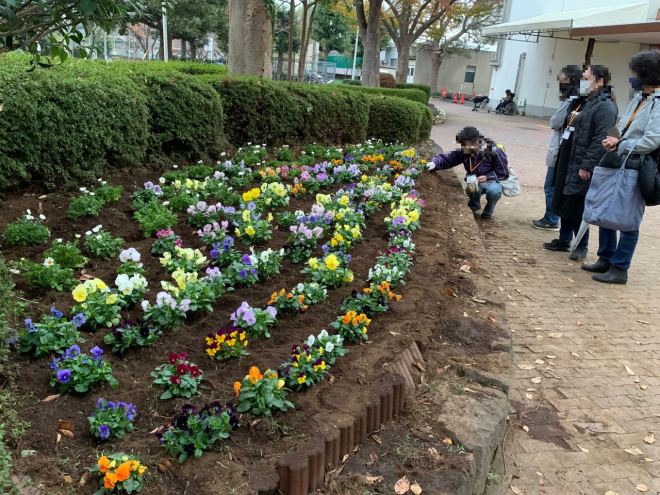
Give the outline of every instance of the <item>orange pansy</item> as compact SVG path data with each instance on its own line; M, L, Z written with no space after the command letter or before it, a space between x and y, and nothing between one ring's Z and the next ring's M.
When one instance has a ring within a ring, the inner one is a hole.
M113 489L114 488L118 478L117 477L114 473L107 473L104 479L104 487L109 489Z
M110 465L109 467L110 462L109 458L105 456L102 456L98 461L98 463L99 469L101 473L107 473L110 469Z
M239 396L239 391L241 387L241 383L237 381L236 381L234 385L234 390L237 397Z

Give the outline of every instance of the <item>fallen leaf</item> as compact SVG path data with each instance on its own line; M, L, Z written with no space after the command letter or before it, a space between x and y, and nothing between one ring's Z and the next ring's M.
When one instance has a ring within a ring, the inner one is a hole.
M533 398L532 394L527 393L526 395L525 393L525 397L529 400L532 400Z
M447 437L443 439L443 444L450 445L454 444L450 437Z
M545 338L543 336L539 335L535 338L538 340L541 341Z
M342 464L345 464L347 460L348 460L350 456L349 454L345 454L342 460Z
M548 336L551 338L561 338L563 334L564 333L560 333L554 332L553 333L549 333Z
M514 486L510 485L510 488L515 495L524 495L522 490Z
M568 281L573 283L574 282L576 281L572 280L574 279L568 278Z
M202 380L199 385L199 388L203 390L217 390L217 386L214 383L207 379L202 379Z
M421 363L417 362L416 362L412 364L422 372L426 372L425 368L424 367Z
M652 323L645 321L641 320L637 320L638 322L646 325L650 325Z
M577 447L583 452L587 453L590 451L582 447L578 444L577 443Z
M656 443L656 439L654 437L653 433L651 433L646 437L644 438L644 442L651 445L655 443Z
M475 303L485 304L486 302L485 300L475 299L473 299Z
M571 354L575 357L579 358L580 357L578 353L574 352L571 352Z
M72 432L75 430L75 426L73 422L69 421L59 420L58 425L58 429Z
M525 390L528 392L532 392L538 390L534 388L529 388Z
M446 288L446 294L452 297L458 298L456 297L458 297L454 291L450 288Z
M440 460L440 456L438 452L435 448L429 448L428 450L429 454L434 461L438 461Z
M53 394L55 395L51 395L45 398L42 402L49 402L61 396L59 395L61 394Z
M373 476L363 475L359 477L364 481L369 484L374 484L379 483L383 481L383 477L381 476Z
M90 478L91 477L91 473L88 471L86 471L81 478L79 482L79 486L82 487L85 485Z
M526 432L529 433L529 427L525 425L523 427L522 425L522 429Z
M581 326L584 324L580 321L577 321L576 326Z
M538 364L545 364L545 362L543 360L539 359L535 360L535 363Z
M0 104L0 112L3 111L4 105L5 104Z
M395 493L398 495L402 495L408 492L410 488L410 483L406 475L404 477L398 480L394 487Z
M415 483L412 486L411 484L410 491L415 495L420 495L422 492L423 491L419 484Z
M496 318L493 316L489 316L488 319L492 322L496 322Z
M519 364L518 367L519 369L524 370L532 370L537 368L534 365L530 364Z
M650 458L644 458L643 460L647 462L654 462L654 460Z
M625 368L628 373L629 374L633 376L635 375L635 373L631 368L626 365L624 365Z
M643 384L641 386L640 384L640 389L643 390L647 390L648 388L648 386Z
M531 382L535 384L537 384L541 383L542 379L542 377L534 377L536 378L532 378Z
M554 355L547 355L546 358L550 359L554 359L557 357Z
M372 434L371 437L374 441L380 445L382 445L382 442L378 435Z
M168 468L172 467L172 466L171 462L168 459L162 458L160 460L161 465L162 464Z
M60 433L68 438L74 438L74 434L72 431L66 430L58 430Z
M643 451L640 449L636 447L635 448L625 449L623 451L631 455L643 455Z
M636 383L640 383L640 378L638 376L634 376L633 378L633 382Z
M63 480L65 484L72 484L73 480L71 476L67 475L65 475Z
M470 271L470 266L466 264L460 267L460 271L468 273L472 273Z
M37 198L39 199L45 199L49 196L47 195L42 195Z
M539 275L538 278L540 279L544 279L546 278L542 275Z
M395 332L391 331L390 330L390 334L394 336L396 336L400 334L400 333Z
M468 313L464 312L463 315L463 317L468 317L469 316Z
M61 439L62 435L61 437L61 434L58 433L56 439L56 443L60 443Z
M649 490L649 489L646 485L642 484L638 484L637 486L636 484L636 489L641 492L648 492Z

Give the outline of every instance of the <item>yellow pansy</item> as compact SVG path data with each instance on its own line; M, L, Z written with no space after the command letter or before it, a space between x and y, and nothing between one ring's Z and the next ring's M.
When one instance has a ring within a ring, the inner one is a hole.
M94 284L96 285L98 289L103 290L107 288L107 286L101 279L97 278L94 279Z
M72 294L75 301L79 302L83 302L86 300L88 293L84 285L80 284L73 290Z
M331 253L325 260L326 267L330 270L334 270L338 267L339 263L335 255Z
M244 210L242 214L242 218L244 222L249 222L251 217L251 212L248 210Z
M106 301L105 301L107 305L112 305L116 303L117 301L117 297L119 297L115 294L110 294L106 299Z
M282 379L281 379L277 381L277 390L279 390L284 387L285 383L286 382Z
M354 280L354 276L352 271L348 271L348 272L344 277L344 281L349 283L353 281Z
M247 225L249 226L245 229L246 234L251 236L255 234L256 232L252 226L251 225Z
M318 262L317 258L310 258L308 262L310 267L315 270L318 266Z

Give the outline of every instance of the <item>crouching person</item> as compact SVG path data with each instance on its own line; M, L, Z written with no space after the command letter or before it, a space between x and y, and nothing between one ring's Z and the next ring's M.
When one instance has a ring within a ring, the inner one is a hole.
M467 185L466 192L470 198L468 205L474 213L481 209L481 196L486 194L486 205L481 215L486 220L492 217L496 205L504 192L500 182L509 179L509 171L508 160L503 150L497 146L495 142L481 135L475 127L466 127L457 134L456 139L462 148L447 154L439 154L433 158L428 167L430 171L445 170L462 164L465 168Z

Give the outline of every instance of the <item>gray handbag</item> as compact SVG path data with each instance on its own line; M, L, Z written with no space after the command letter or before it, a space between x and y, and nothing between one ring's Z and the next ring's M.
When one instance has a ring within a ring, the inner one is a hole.
M611 168L604 166L595 167L590 186L586 197L583 221L589 224L613 230L626 232L639 230L645 210L645 201L642 196L639 181L639 171L624 168L634 146L630 146L630 150L618 168ZM604 156L603 160L607 161Z

